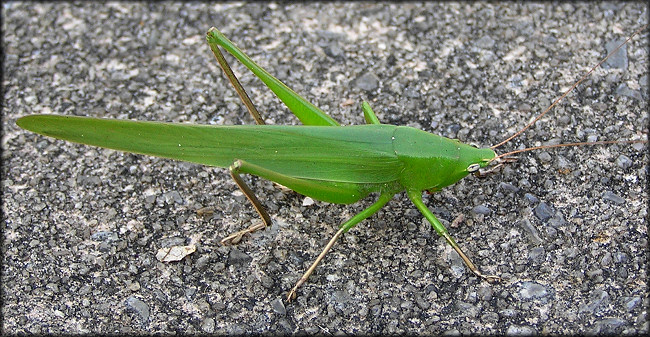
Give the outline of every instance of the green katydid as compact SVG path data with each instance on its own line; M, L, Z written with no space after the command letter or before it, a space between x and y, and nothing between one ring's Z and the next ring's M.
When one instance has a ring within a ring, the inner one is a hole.
M481 149L410 127L381 124L367 102L361 104L367 125L341 127L334 119L296 93L260 67L215 28L211 28L207 34L208 43L223 70L258 125L222 126L146 122L52 115L33 115L20 118L16 123L22 128L44 135L79 143L227 168L232 177L262 218L262 222L224 238L222 243L237 242L244 235L271 225L272 220L255 195L241 177L242 172L274 181L306 196L327 202L347 204L357 202L372 193L380 195L374 203L345 222L287 296L289 301L295 297L297 289L304 283L340 236L379 210L396 194L403 191L438 233L445 238L474 274L490 282L499 280L498 276L483 274L463 252L442 224L423 202L422 191L435 192L458 181L471 173L481 174L481 169L515 153L550 147L619 143L620 141L563 144L530 148L497 155L494 150L523 132L545 114L609 57L609 55L534 120L508 139L490 148ZM304 125L300 126L266 125L224 58L219 48L224 48L265 83Z

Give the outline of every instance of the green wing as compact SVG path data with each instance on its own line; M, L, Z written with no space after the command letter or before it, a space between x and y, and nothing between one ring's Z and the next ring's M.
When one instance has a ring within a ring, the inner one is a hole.
M135 121L52 115L33 115L19 118L17 124L24 129L55 138L128 152L150 155L213 166L229 167L237 158L292 177L338 182L367 183L384 183L397 180L403 166L394 153L392 138L395 126L389 125L365 125L340 127L260 125L220 126Z

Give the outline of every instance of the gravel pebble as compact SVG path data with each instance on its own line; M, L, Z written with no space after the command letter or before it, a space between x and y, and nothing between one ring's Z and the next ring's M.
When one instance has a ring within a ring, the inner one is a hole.
M253 259L249 255L243 252L236 248L233 248L230 252L228 258L228 264L233 265L244 264L248 264Z
M476 214L488 215L492 212L491 211L487 206L483 205L477 205L479 206L475 206L472 210L472 212Z
M271 302L274 312L280 315L285 315L286 313L286 309L284 304L281 298L278 298Z
M541 284L533 282L523 282L520 286L519 294L521 298L525 300L538 299L546 297L549 295L549 290L548 292L547 287Z
M512 325L511 324L506 331L505 335L510 336L528 336L537 334L537 332L533 327L529 326Z
M355 80L353 82L355 87L356 87L365 91L370 92L378 88L379 84L379 80L377 76L371 73L366 73L361 76Z
M146 324L149 318L150 312L149 306L141 300L135 297L131 296L126 301L126 307L134 311L139 317L143 325Z
M611 56L604 64L605 67L608 67L622 69L628 69L628 64L627 45L623 45L620 49ZM611 53L611 52L625 41L625 39L616 39L618 40L613 40L606 43L605 47L607 54Z
M621 197L610 191L604 191L602 195L603 199L610 201L611 201L616 204L621 204L625 203L625 199Z
M547 203L543 202L539 203L534 209L535 214L541 221L545 221L549 219L554 216L555 212L552 207L550 207Z

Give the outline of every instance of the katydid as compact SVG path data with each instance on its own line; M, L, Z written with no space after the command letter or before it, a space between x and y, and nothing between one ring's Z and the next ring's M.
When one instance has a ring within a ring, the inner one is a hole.
M226 168L262 218L262 222L224 238L222 243L236 243L246 234L271 226L272 220L255 195L240 176L245 173L255 175L278 183L306 196L326 202L348 204L356 202L373 193L378 195L375 202L342 224L334 236L287 296L288 301L295 298L297 289L304 283L340 236L379 210L396 194L403 191L438 233L449 243L475 275L489 282L498 281L500 277L481 273L422 200L422 192L435 192L458 181L471 173L481 174L480 170L515 153L550 147L619 143L625 142L615 141L563 144L530 148L497 155L494 149L520 134L545 114L609 57L609 55L533 121L511 137L493 147L481 149L410 127L381 124L367 102L362 102L362 110L367 124L343 127L323 111L303 98L260 67L215 28L211 28L206 35L208 43L223 70L258 125L220 126L119 120L53 115L33 115L20 118L16 123L22 128L47 136L84 144ZM264 82L304 125L298 126L266 125L224 58L219 47L225 49Z

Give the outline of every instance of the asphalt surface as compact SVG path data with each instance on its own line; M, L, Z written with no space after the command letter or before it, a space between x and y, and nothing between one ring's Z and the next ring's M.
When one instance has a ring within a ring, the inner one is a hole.
M648 21L646 3L544 4L428 3L423 4L311 3L305 5L174 3L25 3L3 2L3 46L2 231L2 333L295 333L527 334L640 333L648 331L647 147L643 144L582 147L521 154L518 161L483 179L470 177L424 200L481 270L502 276L503 282L491 285L472 275L402 193L382 210L343 236L298 294L297 300L288 304L283 298L343 222L370 204L374 198L352 205L336 205L310 200L257 178L251 184L278 225L232 246L221 246L220 238L259 220L225 170L68 143L25 132L14 125L18 117L38 113L208 124L249 124L253 123L217 66L203 36L214 25L264 67L343 124L364 124L360 103L367 99L383 123L407 125L483 147L500 142L536 116L605 54L607 46L629 36ZM579 141L648 139L648 33L647 29L526 133L503 149ZM259 81L237 64L235 70L269 124L299 123ZM196 251L178 262L161 262L155 257L161 247L196 245ZM196 214L203 207L212 207L213 213ZM466 218L459 225L450 225L461 214Z

